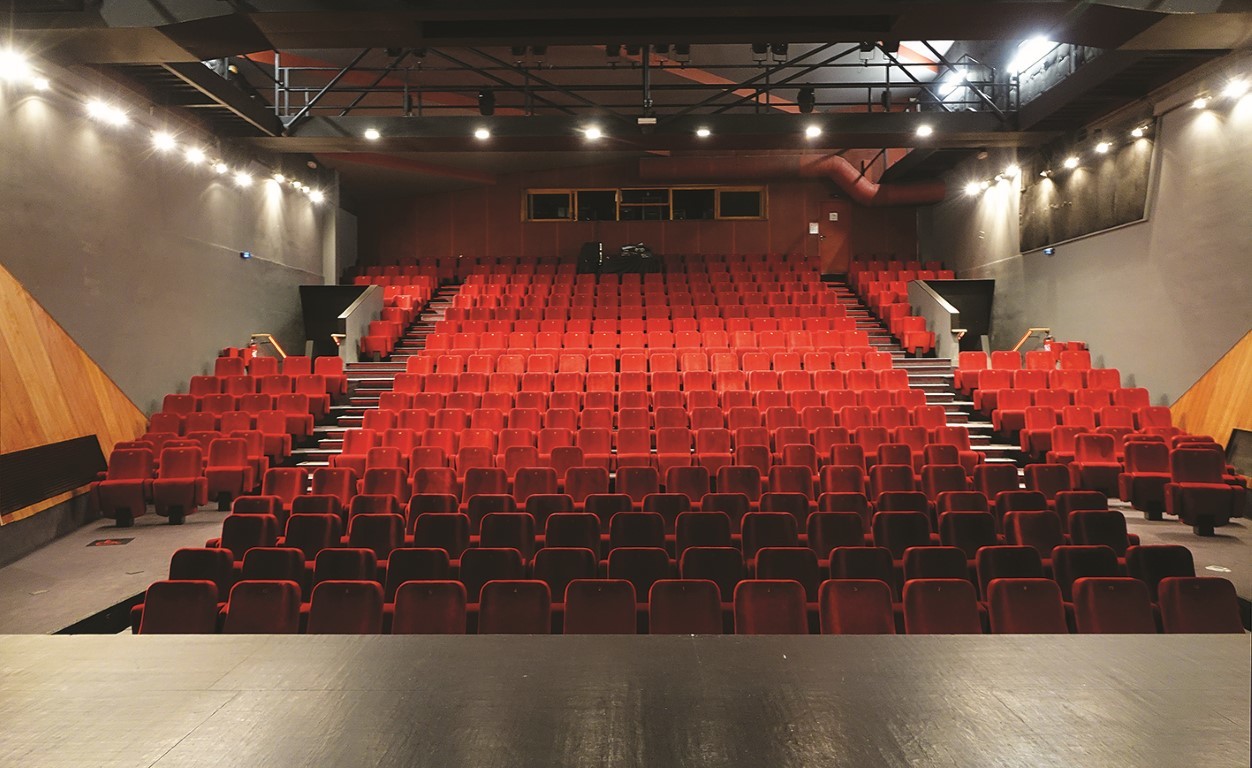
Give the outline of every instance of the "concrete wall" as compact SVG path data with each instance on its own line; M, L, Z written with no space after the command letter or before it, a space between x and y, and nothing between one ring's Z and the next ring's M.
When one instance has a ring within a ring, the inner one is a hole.
M272 332L286 348L298 352L304 347L297 285L323 282L324 250L335 243L333 205L314 206L304 195L259 182L244 190L206 168L189 166L180 154L163 154L151 149L150 130L162 117L146 115L146 105L132 104L133 123L116 129L88 119L80 99L64 93L67 87L97 90L64 72L51 72L54 90L45 94L0 88L0 260L143 411L157 410L165 393L185 391L190 376L207 371L220 347L244 345L252 332ZM239 254L250 250L255 257L245 262ZM199 135L199 144L208 145L212 137Z
M1218 98L1205 112L1182 106L1167 110L1157 122L1155 184L1150 191L1147 220L1058 245L1053 256L1019 252L1018 185L1003 183L974 198L959 194L919 215L919 228L924 258L942 258L964 278L997 279L991 347L1008 349L1028 326L1050 326L1058 339L1086 339L1098 364L1121 369L1125 385L1148 387L1155 404L1170 404L1179 397L1252 326L1252 122L1252 94L1236 102ZM948 180L951 188L959 191L971 179L988 178L1013 158L995 154L983 161L971 161L955 170ZM1163 109L1204 90L1219 94L1228 77L1246 74L1246 66L1231 66L1160 100Z

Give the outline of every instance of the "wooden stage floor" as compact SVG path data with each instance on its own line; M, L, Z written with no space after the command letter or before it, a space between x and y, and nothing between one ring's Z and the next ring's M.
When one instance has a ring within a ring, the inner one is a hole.
M1249 758L1249 636L743 637L585 637L57 636L0 636L0 766L59 766L554 766L1009 766L1247 766Z

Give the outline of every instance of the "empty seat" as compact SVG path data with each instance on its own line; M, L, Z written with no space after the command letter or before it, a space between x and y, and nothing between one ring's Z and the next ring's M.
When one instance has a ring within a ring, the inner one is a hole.
M383 608L383 590L381 585L374 581L349 581L329 580L318 583L313 590L310 606L307 631L311 634L379 634L382 630Z
M903 576L905 582L916 579L967 579L969 574L965 552L954 546L922 546L908 548L903 555Z
M564 634L636 634L635 591L631 581L618 579L579 579L569 582L565 595L565 609Z
M1231 582L1222 578L1166 577L1159 582L1159 591L1162 625L1165 633L1243 633L1244 629L1239 614L1239 606L1235 588Z
M460 563L460 580L465 585L469 603L478 603L483 585L492 580L519 580L525 578L526 572L521 553L514 549L492 548L475 548L464 551Z
M608 578L629 580L634 587L637 598L648 594L653 584L660 580L671 578L673 569L668 555L663 548L655 547L638 548L625 547L611 550L608 557ZM738 564L741 572L742 566L741 559Z
M478 634L549 634L551 630L551 597L548 585L541 581L516 579L488 581L482 588L478 624Z
M976 555L976 571L981 595L986 599L989 595L988 586L992 580L1005 578L1026 579L1043 578L1044 574L1042 559L1038 550L1028 546L986 546L979 549Z
M874 545L887 548L891 553L894 560L902 560L905 551L911 547L924 547L930 545L930 522L926 515L920 512L898 511L881 511L874 515L872 523Z
M833 549L846 546L861 546L864 542L864 527L861 515L856 512L834 511L819 511L809 514L806 527L808 546L820 560L828 560Z
M216 631L218 611L218 587L212 580L168 580L153 582L146 591L138 634L210 634Z
M718 585L712 581L696 579L671 580L664 579L653 582L649 595L649 633L654 635L675 634L721 634L723 625Z
M1115 578L1083 577L1073 582L1072 591L1076 629L1081 634L1152 634L1156 632L1156 625L1146 584L1135 578Z
M594 579L597 575L597 558L592 550L585 548L552 546L541 549L535 554L532 569L533 578L548 584L551 594L559 597L563 603L567 587L572 581L580 579Z
M392 634L463 634L466 630L466 593L463 585L455 581L408 581L400 585L395 594L395 604L391 630Z
M734 617L735 633L745 635L778 634L808 634L808 626L803 587L796 581L782 581L752 580L739 582L734 591Z
M906 582L903 591L903 604L905 631L909 635L934 634L981 634L982 628L974 586L969 581L952 579L919 579Z
M396 594L400 586L409 581L444 581L450 579L451 563L448 553L444 550L433 548L401 548L393 551L387 562L386 579L384 586L384 603L394 603Z
M997 578L990 581L988 600L992 634L1066 634L1068 630L1060 590L1054 581L1042 578Z
M227 606L224 612L223 632L229 634L294 634L299 631L300 617L300 585L290 581L240 581L232 588Z
M1181 521L1191 526L1197 535L1212 536L1216 527L1226 525L1232 517L1239 517L1241 508L1240 495L1246 494L1246 489L1226 483L1223 477L1225 469L1225 457L1218 450L1179 448L1170 453L1171 482L1165 486L1166 513L1178 516Z
M821 634L895 634L891 588L879 580L866 580L843 579L825 581L821 586L818 599Z
M1142 580L1148 585L1150 595L1154 603L1159 601L1158 585L1164 579L1170 577L1192 577L1196 576L1193 556L1189 549L1180 545L1142 545L1129 547L1126 554L1127 575Z

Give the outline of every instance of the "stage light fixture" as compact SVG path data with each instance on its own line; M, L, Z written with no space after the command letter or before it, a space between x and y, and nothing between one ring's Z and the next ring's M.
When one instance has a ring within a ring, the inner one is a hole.
M589 126L584 131L584 136L589 140L597 140L602 138L603 134L600 128L596 126Z
M1133 129L1130 134L1135 139L1141 138L1145 135L1146 131L1145 127L1140 126Z
M478 92L478 107L481 116L490 116L494 115L496 103L494 91L485 89Z
M711 130L705 127L701 127L696 130L697 137L702 138L708 138L711 134Z
M934 131L933 127L927 124L922 124L917 127L916 134L918 137L925 138L931 136Z
M319 204L323 202L325 198L324 193L319 190L313 190L309 192L309 197L311 201L315 204Z
M152 139L153 147L159 151L166 152L172 150L176 147L176 139L169 132L159 131L153 133Z
M1077 156L1071 155L1065 159L1063 164L1066 169L1072 170L1078 167L1080 160Z
M1020 173L1020 167L1015 164L1010 164L1005 169L1003 173L1004 177L1009 178L1016 178Z
M1249 85L1247 81L1242 79L1233 79L1227 83L1223 90L1223 96L1229 99L1238 99L1245 95L1249 89Z
M202 149L195 147L190 147L185 153L185 159L190 163L197 165L204 162L206 158L204 151Z
M479 128L474 131L474 137L479 140L486 140L491 137L491 133L489 129L485 128Z
M234 181L237 186L244 187L248 187L252 185L253 179L251 175L243 170L235 174Z
M1191 104L1192 108L1202 110L1208 106L1208 98L1205 96L1198 96Z
M810 125L805 128L805 136L810 139L814 139L822 135L822 128L817 125Z
M802 114L810 114L814 111L815 105L815 89L812 87L804 87L799 90L797 97L797 102L799 109Z
M378 141L381 137L381 133L377 128L371 127L364 130L363 137L369 141Z
M979 183L974 181L971 181L965 185L965 193L970 196L977 196L981 191L981 187Z
M1111 148L1111 144L1106 141L1100 141L1094 146L1094 151L1099 154L1107 154Z
M215 173L222 175L228 172L229 168L224 162L218 161L212 166Z

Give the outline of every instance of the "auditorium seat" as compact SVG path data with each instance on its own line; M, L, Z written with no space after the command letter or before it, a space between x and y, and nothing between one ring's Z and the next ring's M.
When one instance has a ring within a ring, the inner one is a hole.
M383 621L383 588L376 581L363 581L329 580L320 582L314 587L309 610L307 632L311 634L349 634L364 635L381 633Z
M451 559L459 559L469 546L471 539L471 525L469 516L464 514L432 513L421 513L412 518L413 528L412 543L415 547L443 549Z
M1165 511L1191 527L1196 535L1214 536L1214 528L1228 524L1230 519L1241 515L1241 494L1246 495L1246 489L1229 484L1224 480L1225 458L1218 450L1189 448L1178 448L1170 452L1170 467L1171 481L1165 487Z
M795 581L779 581L751 580L739 582L734 591L734 622L735 634L748 635L791 634L808 634L808 625L803 587Z
M466 593L463 585L455 581L409 581L400 585L395 594L394 614L391 627L391 634L464 634L466 630Z
M721 634L723 625L718 586L712 581L696 579L662 579L654 582L651 586L648 603L649 609L648 617L649 633L654 635L683 634L708 635Z
M218 586L211 580L166 580L153 582L145 592L142 615L138 630L138 634L211 634L216 631L218 615Z
M451 569L451 562L447 551L434 548L396 548L388 558L384 586L384 604L390 604L395 602L396 593L401 585L410 581L444 581L450 579Z
M465 585L469 603L478 603L484 584L496 580L521 580L526 578L526 571L521 553L514 549L475 548L464 551L461 556L459 572L461 582Z
M1165 577L1158 584L1163 632L1172 634L1181 633L1195 634L1204 633L1244 633L1237 596L1233 585L1228 579L1205 577Z
M1044 577L1043 563L1039 551L1033 547L1018 545L1005 545L1001 546L984 546L977 551L975 559L979 590L984 600L989 600L989 583L997 579L1040 579Z
M1075 621L1077 632L1083 634L1155 634L1156 624L1146 584L1139 580L1131 578L1113 578L1086 577L1075 580L1072 585Z
M300 585L290 581L239 581L231 590L228 603L223 611L223 632L227 634L296 634L300 628Z
M1068 630L1060 591L1055 582L1042 578L1008 578L1000 577L990 580L988 592L988 603L991 631L995 634L1066 634Z
M1158 585L1164 579L1170 577L1196 577L1193 555L1186 547L1179 545L1140 545L1128 547L1126 554L1126 563L1127 575L1144 581L1148 586L1153 603L1159 601Z
M542 635L551 634L551 597L548 585L541 581L513 579L489 581L482 586L478 622L478 634L519 634Z
M895 634L896 627L892 607L892 594L889 585L877 580L849 580L829 580L821 584L819 599L818 597L821 634Z
M917 579L906 582L903 589L903 609L905 632L910 635L943 634L981 634L983 630L974 587L968 580L942 579Z
M106 476L92 486L94 499L103 516L117 520L118 527L127 527L133 524L133 520L146 512L146 505L151 493L154 460L152 451L146 448L114 450L109 458Z
M619 579L575 579L568 584L565 596L564 634L635 634L637 625L636 614L636 595L631 581Z

